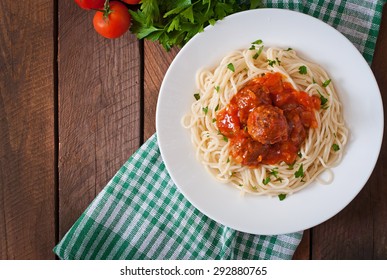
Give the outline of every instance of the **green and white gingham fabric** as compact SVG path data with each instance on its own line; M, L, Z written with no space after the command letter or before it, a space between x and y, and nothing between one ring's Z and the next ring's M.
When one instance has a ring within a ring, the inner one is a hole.
M291 259L302 237L302 232L273 236L253 235L237 231L217 223L204 215L190 204L178 190L171 179L162 160L157 143L157 138L154 134L124 165L80 217L54 249L55 253L62 259L233 259ZM367 61L371 63L380 23L383 4L387 1L353 1L263 1L263 6L268 7L290 9L309 14L326 22L347 36L364 56Z
M262 5L266 7L290 9L308 14L321 20L335 28L348 38L363 55L366 60L371 64L379 30L381 19L383 6L387 1L385 0L365 0L361 1L357 0L343 1L327 1L321 0L309 1L264 1Z

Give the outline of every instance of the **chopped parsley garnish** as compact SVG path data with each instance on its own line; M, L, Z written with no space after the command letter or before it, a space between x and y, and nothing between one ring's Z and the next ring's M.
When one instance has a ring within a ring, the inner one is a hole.
M278 168L277 167L272 169L271 169L269 173L269 174L274 176L274 177L278 178Z
M278 176L278 169L277 167L272 169L269 171L269 175L272 176L273 176L277 179L275 181L283 182L282 181L283 179L282 178Z
M273 66L276 62L276 60L270 60L268 59L267 61L270 66L273 67Z
M212 121L213 123L216 122L216 118L213 118Z
M263 46L261 46L255 54L254 53L253 59L257 59L262 52L263 50Z
M235 68L233 64L231 63L230 62L227 66L227 68L233 72L235 72Z
M327 105L328 99L323 96L320 92L320 91L317 90L319 94L320 98L321 105L321 109L327 109L328 107L328 103Z
M284 200L286 198L286 194L279 194L278 197L280 201Z
M290 51L293 50L293 49L289 47L286 51Z
M279 177L274 181L280 181L278 182L282 183L283 178Z
M304 177L303 165L301 162L299 169L294 173L296 179L297 178Z
M219 108L219 104L215 107L215 111L217 111Z
M277 57L276 60L272 60L268 59L267 61L270 66L273 67L273 65L277 63L279 66L281 63L281 62Z
M264 42L260 39L257 40L251 43L251 44L255 45L253 44L259 45L263 43Z
M322 85L324 87L326 87L330 84L331 80L332 79L327 79L329 80L324 81Z
M220 86L216 86L215 89L218 93L220 89Z
M340 149L339 145L335 144L333 144L332 147L332 149L336 152L340 150Z
M266 178L262 180L262 182L265 186L266 185L271 181L270 178L271 177L266 177Z
M297 154L299 158L302 158L302 153L299 151Z
M200 94L199 93L195 93L194 96L195 99L198 100L200 99Z
M307 68L304 64L303 66L300 66L299 69L299 73L302 74L307 74Z
M268 173L269 175L264 179L262 181L263 184L266 185L270 182L271 182L271 176L273 176L277 179L274 181L278 181L282 182L283 179L282 178L278 176L278 168L275 168L271 169Z
M228 138L225 136L223 136L223 140L226 142L228 142Z
M208 106L207 106L203 108L202 109L205 114L209 113L208 112Z

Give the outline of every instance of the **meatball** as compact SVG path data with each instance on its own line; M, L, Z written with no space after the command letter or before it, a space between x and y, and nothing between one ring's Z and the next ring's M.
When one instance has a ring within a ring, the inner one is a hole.
M231 156L239 163L249 166L253 167L254 166L259 166L263 159L266 155L268 153L269 147L268 145L264 145L248 137L241 132L238 136L231 139L230 152Z
M253 139L263 144L273 144L278 142L288 140L288 126L287 121L284 115L282 110L277 107L270 105L261 105L263 106L256 107L249 115L247 122L247 126L248 132Z

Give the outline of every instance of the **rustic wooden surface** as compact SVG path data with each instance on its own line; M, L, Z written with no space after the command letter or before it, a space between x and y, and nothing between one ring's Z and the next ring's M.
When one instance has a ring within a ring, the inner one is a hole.
M104 39L94 32L91 22L93 13L79 9L72 1L37 0L32 2L5 0L0 3L0 259L55 259L52 249L63 236L96 195L137 148L155 132L155 114L158 92L166 70L179 50L175 48L167 53L157 43L139 41L131 34L115 40ZM340 213L324 223L306 231L293 259L387 259L387 192L384 181L386 177L387 144L385 136L379 159L373 174L360 194ZM385 7L374 59L372 66L384 100L387 93L387 11Z

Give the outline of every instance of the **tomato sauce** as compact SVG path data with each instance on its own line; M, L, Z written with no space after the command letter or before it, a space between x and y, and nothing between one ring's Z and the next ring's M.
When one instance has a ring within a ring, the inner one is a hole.
M283 161L288 164L292 164L295 160L309 128L317 128L318 124L315 115L315 110L319 110L321 103L320 98L316 96L310 96L305 92L295 90L290 83L284 81L282 74L275 72L270 72L252 79L235 94L225 108L219 111L216 117L216 123L220 133L229 138L230 144L230 154L238 163L252 167L256 167L262 164L277 164Z

